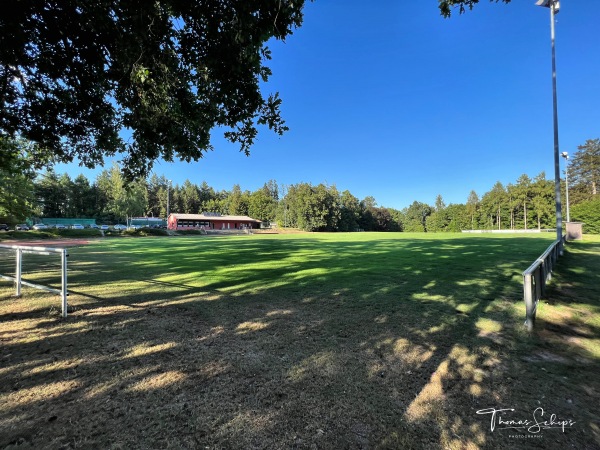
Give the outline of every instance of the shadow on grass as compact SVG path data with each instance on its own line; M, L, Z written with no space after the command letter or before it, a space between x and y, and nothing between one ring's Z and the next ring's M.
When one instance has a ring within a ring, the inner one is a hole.
M545 389L518 376L530 367L514 360L527 337L519 326L523 317L515 317L513 306L521 301L520 274L548 245L528 238L496 239L388 239L378 235L376 239L351 237L338 241L323 239L257 239L157 241L143 248L136 242L117 243L110 253L100 246L74 252L70 282L78 296L72 316L65 322L37 314L41 308L0 314L3 344L0 394L8 407L0 415L0 445L113 446L160 448L378 448L514 448L516 441L505 432L491 432L489 420L475 413L489 407L517 408L529 416ZM551 430L539 446L593 443L589 435ZM552 398L545 406L562 415L575 415L575 410ZM583 393L573 393L580 406L591 409ZM553 381L554 393L566 391Z

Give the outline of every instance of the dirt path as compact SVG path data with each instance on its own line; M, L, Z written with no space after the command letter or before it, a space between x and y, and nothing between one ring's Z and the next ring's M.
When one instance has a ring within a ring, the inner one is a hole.
M92 242L88 239L39 239L37 240L12 240L0 241L1 244L8 245L30 246L51 247L70 247L86 245Z

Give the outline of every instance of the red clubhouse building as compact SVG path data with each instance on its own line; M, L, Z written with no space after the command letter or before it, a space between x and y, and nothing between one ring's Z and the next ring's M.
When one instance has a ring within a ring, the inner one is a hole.
M167 228L173 230L199 229L212 230L259 229L262 221L245 216L222 215L219 213L213 213L203 212L200 214L184 214L174 213L169 215L167 224Z

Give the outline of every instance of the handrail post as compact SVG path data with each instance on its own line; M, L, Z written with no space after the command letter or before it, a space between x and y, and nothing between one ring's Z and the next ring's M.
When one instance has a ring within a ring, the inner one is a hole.
M67 250L66 248L62 250L61 257L61 266L62 270L61 283L61 289L62 311L62 317L65 318L67 317L67 309L68 311L67 298Z
M533 330L534 322L535 318L534 313L534 306L532 284L532 274L528 273L524 275L524 296L526 308L526 319L525 324L530 332Z
M22 273L22 253L21 249L17 249L16 252L16 272L15 277L16 277L15 281L16 285L16 297L20 297L21 295L22 281L21 283Z

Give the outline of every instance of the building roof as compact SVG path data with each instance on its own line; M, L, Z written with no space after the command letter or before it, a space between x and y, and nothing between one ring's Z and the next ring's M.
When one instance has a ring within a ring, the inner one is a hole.
M142 217L131 217L131 220L140 220L157 221L164 221L164 218L158 217L150 217L144 216Z
M169 215L174 217L178 220L187 220L210 221L220 221L249 222L253 222L260 223L260 220L254 219L248 216L225 215L195 214L191 214L173 213Z

